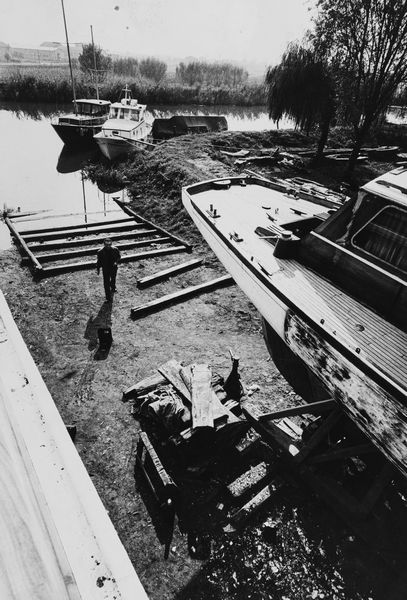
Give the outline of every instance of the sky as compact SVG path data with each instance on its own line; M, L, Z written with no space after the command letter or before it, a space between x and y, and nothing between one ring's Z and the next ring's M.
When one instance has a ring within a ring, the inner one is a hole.
M301 38L310 24L310 8L313 4L312 0L64 0L70 42L90 42L90 25L93 25L95 43L110 52L121 52L136 55L148 55L182 57L190 56L221 60L228 59L263 62L272 64L278 61L288 42ZM0 0L0 40L13 46L37 45L44 41L64 41L64 33L61 0Z

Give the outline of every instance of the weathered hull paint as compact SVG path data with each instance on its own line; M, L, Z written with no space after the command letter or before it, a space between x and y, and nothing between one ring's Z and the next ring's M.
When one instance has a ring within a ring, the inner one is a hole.
M285 329L285 340L290 349L308 366L330 391L334 399L342 405L344 411L402 473L407 477L407 408L373 381L335 349L297 315L290 310L287 314Z

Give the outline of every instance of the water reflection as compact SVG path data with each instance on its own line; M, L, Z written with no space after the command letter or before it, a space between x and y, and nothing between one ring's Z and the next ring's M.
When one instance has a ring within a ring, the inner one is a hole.
M73 173L83 169L88 162L96 159L99 154L97 147L86 148L82 149L78 148L74 148L64 145L59 156L56 169L61 174Z
M0 111L3 110L10 112L18 119L31 119L37 121L41 121L44 117L51 119L63 112L68 112L72 109L72 105L56 105L44 103L32 103L0 102Z

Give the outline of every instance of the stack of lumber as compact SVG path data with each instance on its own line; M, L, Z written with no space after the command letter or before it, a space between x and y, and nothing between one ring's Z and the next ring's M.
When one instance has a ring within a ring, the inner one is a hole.
M175 447L194 445L199 448L204 440L211 442L214 451L225 445L229 445L241 438L248 428L246 421L232 412L241 411L238 399L229 398L220 386L216 384L210 367L205 364L193 364L185 367L175 360L170 360L157 368L157 372L127 389L122 396L124 400L133 399L134 414L147 420L156 420L169 434L169 440Z

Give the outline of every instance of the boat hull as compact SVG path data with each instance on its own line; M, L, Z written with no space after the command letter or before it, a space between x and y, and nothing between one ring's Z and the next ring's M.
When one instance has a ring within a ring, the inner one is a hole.
M289 297L285 298L273 283L273 275L267 274L263 275L253 263L236 249L236 245L220 232L218 226L199 209L195 205L194 195L190 196L187 188L182 191L183 204L202 235L219 259L263 317L271 329L297 358L312 372L321 384L358 426L361 430L402 473L407 477L407 399L404 391L395 383L375 373L352 351L341 344L337 339L296 309Z
M94 138L94 139L103 155L110 160L113 160L121 156L129 154L133 149L133 148L129 141L124 139L120 139L99 135Z
M68 146L73 146L94 145L94 136L101 131L103 125L85 126L81 126L66 124L60 124L52 123L52 126L63 142Z

